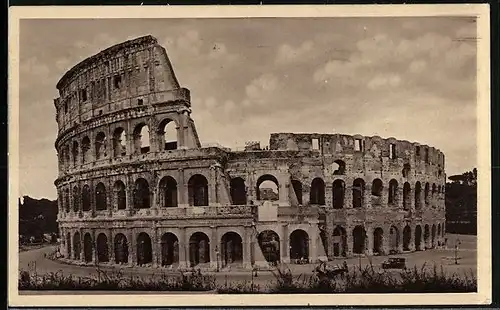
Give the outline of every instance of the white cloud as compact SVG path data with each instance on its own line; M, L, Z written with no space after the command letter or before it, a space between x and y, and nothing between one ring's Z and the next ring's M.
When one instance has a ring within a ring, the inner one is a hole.
M279 47L276 58L276 63L280 64L284 64L296 61L300 61L303 57L312 52L314 47L314 43L310 41L306 41L296 48L287 44L284 44Z

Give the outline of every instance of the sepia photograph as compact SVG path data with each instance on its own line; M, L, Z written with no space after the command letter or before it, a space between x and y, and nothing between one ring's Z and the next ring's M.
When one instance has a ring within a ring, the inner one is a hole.
M491 301L490 204L489 26L488 5L420 6L372 6L339 7L285 7L200 7L17 8L11 11L9 103L10 169L9 243L10 297L19 305L143 305L369 304L484 303Z

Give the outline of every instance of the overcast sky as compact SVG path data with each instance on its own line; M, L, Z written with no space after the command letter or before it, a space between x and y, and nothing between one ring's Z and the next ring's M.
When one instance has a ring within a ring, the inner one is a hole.
M56 83L65 72L80 61L114 44L148 34L154 35L166 49L180 84L191 90L193 116L202 143L218 143L230 147L243 146L247 140L257 140L267 146L270 132L311 132L377 135L428 144L442 150L446 156L446 171L448 175L461 173L476 166L476 42L468 39L476 36L476 25L473 20L462 18L380 18L215 19L73 20L21 20L20 60L20 195L56 199L57 158L54 143L57 133L53 100L57 96Z

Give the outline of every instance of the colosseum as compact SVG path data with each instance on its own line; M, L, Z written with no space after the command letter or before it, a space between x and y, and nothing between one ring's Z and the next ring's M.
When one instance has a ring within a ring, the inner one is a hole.
M243 150L233 150L221 146L201 145L193 119L190 90L180 87L165 49L151 36L145 36L112 46L84 60L66 72L56 85L60 95L54 102L57 113L58 135L55 144L59 161L59 174L55 183L58 193L58 220L61 238L59 250L66 261L81 264L109 264L171 268L242 269L263 268L279 263L308 263L364 255L387 255L431 249L443 245L445 228L445 191L444 154L435 148L411 142L374 136L310 133L271 133L268 146L261 147L259 142L248 142Z

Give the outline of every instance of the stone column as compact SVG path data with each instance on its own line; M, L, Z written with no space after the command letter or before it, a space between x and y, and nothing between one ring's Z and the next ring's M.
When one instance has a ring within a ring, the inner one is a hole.
M129 213L129 216L134 207L134 188L135 186L134 181L131 175L127 175L125 192L126 198L126 209Z
M112 265L113 264L115 263L115 259L114 244L113 232L112 228L109 228L108 231L108 253L109 261Z
M316 229L315 228L311 229L311 233L309 237L309 258L311 263L316 263L318 259L318 240L319 236Z
M128 265L132 266L135 265L136 258L135 255L135 243L134 239L135 235L134 229L133 228L127 232L127 236L128 256Z
M286 224L282 226L283 236L283 240L281 240L281 261L285 263L290 263L290 258L289 251L290 253L289 240L289 229L288 224Z
M411 236L409 246L410 251L416 251L415 237L416 225L412 223L413 224L410 224L411 231L410 236Z
M108 213L108 217L112 217L113 216L114 206L115 205L113 202L113 186L111 180L108 180L107 184L106 195L106 201Z
M400 225L398 228L399 231L398 236L398 244L397 251L398 253L402 253L403 251L403 244L404 240L403 237L404 229L405 225Z
M158 228L156 224L156 222L154 222L153 227L153 234L152 255L152 263L153 267L160 267L161 265L162 254L161 247L161 240L159 234Z
M352 184L348 184L346 181L345 186L344 195L344 199L343 204L344 208L349 209L353 208L353 193Z
M248 171L247 174L245 182L247 193L247 200L249 204L251 202L249 201L253 201L257 200L256 189L256 185L255 181L254 172L252 171Z
M209 198L208 202L209 206L213 206L217 204L217 196L216 192L217 188L216 183L217 185L216 167L213 165L211 165L209 170L210 170L209 178L208 182L209 190Z
M353 241L354 243L353 234L353 227L349 225L347 225L346 228L346 248L347 248L346 252L346 256L348 257L352 257L353 255Z
M181 228L179 231L179 268L185 268L189 266L188 262L189 258L188 256L189 244L189 240L187 234L187 232L185 228Z
M365 182L365 186L363 196L363 200L362 207L366 209L368 209L372 207L371 197L372 199L371 190L371 184L366 184Z
M241 266L245 269L250 269L252 268L251 257L251 253L252 239L251 241L252 235L252 227L244 227L243 246L243 266Z
M220 254L221 249L218 234L217 227L215 226L211 226L211 230L212 234L210 240L210 268L217 268L217 266ZM220 262L219 263L219 267L221 267Z
M373 255L373 248L374 244L373 235L373 230L371 226L367 226L365 227L366 235L365 243L366 245L365 250L365 254L370 256Z
M185 181L185 176L184 169L180 168L178 170L178 203L179 207L185 207L189 206L188 188L188 184L186 179Z
M80 236L80 241L79 239L80 247L80 261L85 262L85 256L84 245L85 247L84 239L85 233L83 229L84 228L80 228L79 230Z
M333 184L331 183L326 183L325 186L325 205L329 207L333 207ZM309 199L309 196L308 197Z
M289 189L291 185L290 179L289 175L284 173L280 173L280 175L278 179L279 183L279 205L283 205L286 206L290 205L289 193Z
M179 114L179 121L180 119L179 125L178 123L176 127L177 133L178 148L184 147L186 146L186 142L187 130L188 127L186 123L186 115L182 113L183 114Z

